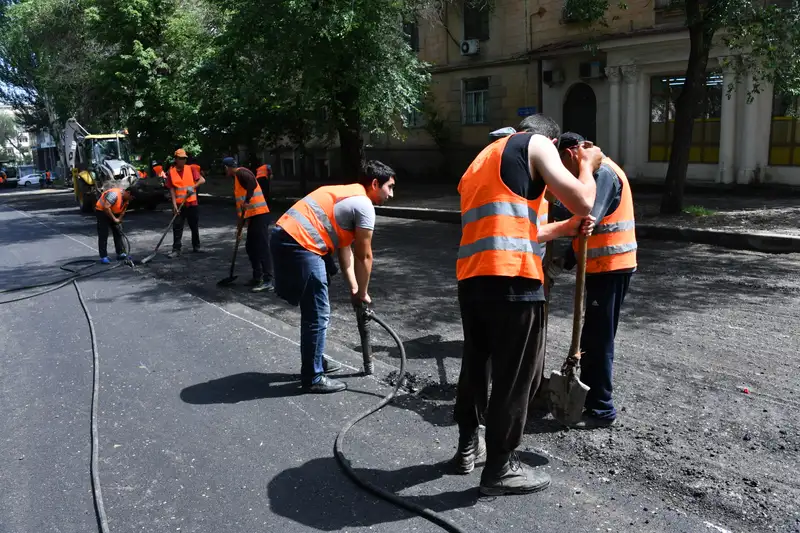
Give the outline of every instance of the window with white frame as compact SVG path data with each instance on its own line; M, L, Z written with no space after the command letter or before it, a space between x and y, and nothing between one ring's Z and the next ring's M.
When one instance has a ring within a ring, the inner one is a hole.
M483 77L463 80L463 124L484 124L488 123L488 115L489 77Z

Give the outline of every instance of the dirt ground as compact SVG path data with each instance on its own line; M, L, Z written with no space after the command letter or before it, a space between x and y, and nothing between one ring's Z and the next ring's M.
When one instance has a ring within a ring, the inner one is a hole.
M705 518L720 531L800 531L800 400L796 397L800 386L800 341L797 334L800 317L800 256L759 254L698 245L644 241L640 243L639 270L633 280L618 333L615 372L615 400L621 417L616 428L587 432L563 430L545 413L531 413L522 447L563 460L592 474L599 484L642 486L663 503L659 508L642 509L644 516L670 509L686 509ZM370 292L378 311L398 330L409 356L409 383L415 391L397 402L434 426L452 426L452 408L459 369L462 335L455 294L454 271L459 228L455 225L380 217L376 233L374 275ZM161 256L146 267L148 274L173 283L213 301L237 301L297 327L300 313L271 295L253 295L240 286L219 290L213 283L227 275L232 243L234 215L230 206L202 204L201 222L203 241L211 253L172 261ZM556 280L548 337L547 371L557 368L567 351L571 324L571 272ZM341 278L333 282L330 338L358 351L360 344ZM126 231L139 255L149 253L169 219L167 212L130 214ZM74 215L69 197L54 197L43 206L39 200L21 199L9 203L48 218L56 226ZM379 360L397 366L398 352L388 337L375 332L374 349ZM241 282L250 277L243 248L237 269ZM88 219L85 234L91 243L94 227ZM795 209L778 202L768 209ZM168 236L163 250L168 251L172 236Z

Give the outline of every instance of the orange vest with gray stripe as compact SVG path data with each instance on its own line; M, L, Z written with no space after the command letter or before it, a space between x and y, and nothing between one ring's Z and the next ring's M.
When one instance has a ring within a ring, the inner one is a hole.
M247 191L239 182L238 178L234 178L234 193L236 204L237 212L241 213L244 206L244 219L257 215L269 213L269 209L260 186L257 183L252 197L246 205L245 203Z
M179 206L186 202L197 202L197 197L196 193L189 194L189 188L194 188L195 186L193 170L190 165L184 165L182 175L178 173L175 167L170 167L170 177L175 191L176 201Z
M114 215L120 215L124 209L123 202L123 190L119 188L112 188L103 192L95 205L95 211L104 211L107 206ZM107 195L112 192L116 192L117 197L116 201L112 204L108 206Z
M542 246L537 242L540 211L542 207L544 192L534 200L528 200L512 192L501 179L500 168L502 158L509 136L498 140L486 147L476 158L462 177L458 187L461 198L462 233L457 262L457 280L462 280L478 276L497 276L520 277L543 280L542 257Z
M333 251L350 245L355 239L354 231L341 228L336 222L334 214L334 208L337 203L347 198L355 196L367 196L364 186L358 184L338 185L320 187L299 201L278 220L277 224L307 250L320 255L324 255Z
M266 164L263 165L257 168L256 178L268 178L268 168Z
M622 187L621 197L619 205L614 212L604 217L596 224L592 235L588 238L587 255L587 273L601 273L633 268L637 267L637 243L635 235L635 222L633 201L629 183L623 170L614 162L607 158L602 161L613 170L621 181ZM573 248L577 254L579 240L575 239L573 243Z

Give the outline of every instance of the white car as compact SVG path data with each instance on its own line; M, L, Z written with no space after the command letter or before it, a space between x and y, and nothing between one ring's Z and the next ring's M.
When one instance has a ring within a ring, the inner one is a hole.
M44 175L35 173L33 174L28 174L19 179L18 185L26 187L30 185L39 185L40 181Z

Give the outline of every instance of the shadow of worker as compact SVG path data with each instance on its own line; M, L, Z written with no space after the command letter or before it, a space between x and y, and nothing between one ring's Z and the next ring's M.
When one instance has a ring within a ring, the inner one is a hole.
M267 486L270 509L275 513L317 530L336 531L407 520L415 515L360 489L342 472L334 457L313 459L297 467L285 470L274 477ZM447 473L444 463L411 466L397 470L356 469L356 473L362 478L383 489L396 494L408 488L442 478ZM433 495L403 496L408 500L436 512L442 512L473 506L478 501L479 493L475 485L464 487L466 481L460 476L449 476L444 484L457 490L437 492ZM309 502L314 502L310 508Z
M248 372L232 375L189 386L183 389L180 394L180 398L186 403L193 404L227 404L271 398L288 397L300 395L302 390L296 375L281 373L270 373Z

